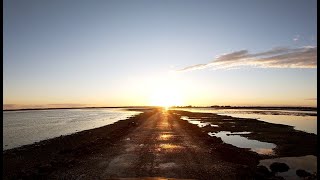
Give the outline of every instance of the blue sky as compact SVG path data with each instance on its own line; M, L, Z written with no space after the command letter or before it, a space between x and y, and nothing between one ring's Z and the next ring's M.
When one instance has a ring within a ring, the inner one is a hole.
M159 87L155 85L147 91L151 81L168 78L168 72L177 70L193 65L212 62L218 56L246 49L251 53L265 52L273 48L284 47L293 49L308 46L317 47L316 0L222 1L181 1L142 1L138 0L102 1L76 1L4 0L4 104L80 104L113 105L150 105L148 93ZM175 89L185 91L184 104L204 105L223 104L295 105L316 105L315 101L305 99L316 98L316 67L308 68L266 68L243 67L236 69L223 69L213 70L209 68L180 73L176 81L185 83Z

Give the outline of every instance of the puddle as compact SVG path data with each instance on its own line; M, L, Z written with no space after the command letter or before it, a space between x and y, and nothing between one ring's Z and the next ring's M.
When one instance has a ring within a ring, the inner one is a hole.
M161 134L158 139L160 140L164 140L165 141L170 139L174 136L170 134Z
M261 165L265 166L270 170L269 166L273 163L275 162L286 163L289 167L290 169L286 172L278 173L276 174L283 177L286 179L296 180L300 180L301 178L296 175L296 170L301 169L306 171L312 174L312 173L317 172L317 157L313 155L306 155L308 156L294 157L286 157L269 159L261 160L259 163L259 165Z
M162 151L171 152L180 151L180 150L185 147L183 147L179 145L175 145L170 143L163 143L159 145L156 149L156 151L160 152Z
M182 121L183 120L187 120L189 123L197 125L199 127L204 127L208 125L210 125L212 127L219 127L218 125L212 124L209 122L201 122L201 120L199 119L189 119L189 117L185 116L181 116Z
M277 146L276 145L272 143L263 142L255 140L252 140L245 137L240 136L239 134L248 134L251 132L233 132L233 133L229 131L221 131L217 133L210 132L209 135L212 136L220 137L225 143L231 144L237 147L242 148L250 148L250 150L259 153L257 154L269 155L273 155L274 153L273 149Z
M168 143L164 143L166 144L160 144L160 148L167 149L172 149L183 148L180 146Z

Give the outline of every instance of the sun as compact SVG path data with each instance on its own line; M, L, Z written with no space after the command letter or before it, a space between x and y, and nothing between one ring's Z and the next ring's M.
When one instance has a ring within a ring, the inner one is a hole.
M153 106L161 106L167 109L170 107L175 106L180 106L184 104L184 99L186 90L182 84L181 78L178 73L170 72L169 72L164 74L160 74L159 76L153 77L151 83L149 84L149 88L147 87L149 91L148 93L149 97L149 104Z
M183 104L181 94L176 89L168 87L160 89L159 89L152 94L151 99L151 104L154 106L161 106L167 109L172 106L178 106Z

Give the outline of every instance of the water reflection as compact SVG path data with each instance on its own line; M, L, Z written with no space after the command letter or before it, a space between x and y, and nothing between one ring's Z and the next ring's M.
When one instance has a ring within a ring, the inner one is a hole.
M297 130L305 131L305 132L317 134L317 111L306 111L284 110L269 110L247 109L226 109L204 108L174 108L177 110L183 110L191 112L209 113L213 113L221 115L226 115L234 117L245 118L252 118L271 123L279 124L283 124L293 126Z
M189 117L185 116L181 116L182 121L183 120L187 120L189 123L197 125L199 127L204 127L208 125L210 125L212 127L219 127L218 125L212 124L209 122L201 122L201 120L199 119L189 119Z
M51 138L78 132L85 130L99 127L114 123L120 120L126 119L130 117L142 113L135 111L131 111L121 108L100 108L98 109L60 109L54 110L12 111L7 111L3 112L3 150L21 146L24 145Z
M170 139L174 136L170 134L163 134L161 135L160 135L158 139L160 140L164 140L165 141Z
M159 151L163 150L170 151L175 151L184 147L177 145L169 143L163 143L158 146L160 147L156 149Z
M228 115L236 117L245 118L252 118L271 123L280 124L284 124L292 126L294 126L294 129L303 131L311 133L317 134L317 117L315 116L302 116L282 115L275 115L255 114L239 114L233 113L235 114L220 114L223 115Z
M225 143L231 144L237 147L242 148L250 148L250 150L259 153L257 154L271 155L275 154L273 150L276 146L275 144L271 143L263 142L246 138L239 135L237 134L247 134L251 132L235 132L233 133L229 131L221 131L217 133L210 132L209 135L212 136L220 137Z

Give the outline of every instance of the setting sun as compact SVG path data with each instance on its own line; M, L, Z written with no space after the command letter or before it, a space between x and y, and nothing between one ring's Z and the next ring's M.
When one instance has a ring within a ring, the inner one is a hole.
M173 106L181 105L183 104L181 95L177 90L169 88L165 88L158 91L155 91L151 96L151 104L155 106L162 106L166 108Z

